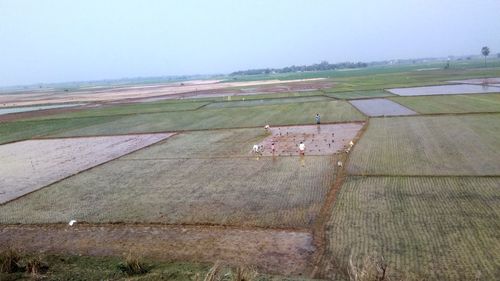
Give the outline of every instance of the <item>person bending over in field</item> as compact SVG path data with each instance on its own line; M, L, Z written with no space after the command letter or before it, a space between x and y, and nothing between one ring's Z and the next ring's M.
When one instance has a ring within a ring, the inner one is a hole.
M304 155L305 153L305 144L301 141L299 145L299 147L300 155Z
M319 126L320 122L320 116L318 112L315 117L316 124L318 124Z
M259 146L256 144L254 144L252 150L253 153L256 154L259 152Z

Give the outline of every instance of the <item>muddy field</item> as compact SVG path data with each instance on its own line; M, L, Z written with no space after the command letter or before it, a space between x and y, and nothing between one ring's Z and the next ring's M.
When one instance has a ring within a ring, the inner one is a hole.
M29 252L100 256L120 256L125 255L130 251L145 257L166 260L174 260L212 263L216 261L220 261L233 265L253 265L264 271L278 274L293 275L307 274L314 249L310 232L266 229L245 229L214 227L171 226L152 225L148 226L134 225L78 225L71 227L64 225L47 225L43 226L33 225L0 225L0 250L10 247Z
M271 135L266 138L261 142L258 145L263 147L262 156L294 156L299 155L299 145L302 141L305 145L305 155L332 155L338 152L343 151L354 138L364 124L362 121L358 123L328 124L319 125L271 127L270 130ZM273 142L275 150L273 154L272 146Z
M129 153L169 137L172 134L151 134L149 135L115 136L101 137L34 140L23 141L0 146L0 158L3 163L0 167L0 203L4 203L69 176Z
M371 117L378 116L387 116L410 115L414 115L418 113L397 103L387 99L368 99L364 100L353 100L349 102L363 113Z
M398 88L388 89L388 91L394 94L401 96L409 96L432 95L442 95L465 94L472 94L491 93L500 92L500 87L491 86L485 85L475 85L463 84L461 85L448 85L434 86L420 87L402 88Z
M326 82L321 78L313 79L289 80L286 81L276 80L255 81L247 82L237 82L215 83L213 81L203 84L200 83L192 84L187 83L179 86L179 83L156 85L136 86L120 87L105 89L84 89L71 92L54 92L36 93L30 92L26 93L4 94L0 94L0 107L7 107L76 102L101 102L122 101L132 99L139 101L149 101L173 98L200 97L205 97L220 96L219 91L231 91L227 95L242 93L243 94L273 93L287 91L315 90L334 85L330 82Z

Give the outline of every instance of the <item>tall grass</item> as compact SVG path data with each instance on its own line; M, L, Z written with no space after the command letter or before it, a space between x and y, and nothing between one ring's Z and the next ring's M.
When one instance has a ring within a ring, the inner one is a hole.
M149 271L147 267L140 257L129 252L127 256L125 258L124 262L120 263L118 267L123 272L130 276L133 275L138 275L147 273Z
M3 252L0 252L0 272L3 273L10 273L19 272L23 270L23 268L20 263L21 257L20 253L13 249L9 249Z
M383 257L375 254L365 256L361 264L354 261L352 252L349 259L348 267L348 271L349 277L351 281L390 281L389 277L387 275L387 271L388 267Z

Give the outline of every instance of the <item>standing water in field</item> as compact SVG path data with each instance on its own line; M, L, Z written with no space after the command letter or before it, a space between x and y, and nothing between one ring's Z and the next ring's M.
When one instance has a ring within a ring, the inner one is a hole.
M484 85L477 85L461 84L459 85L446 85L434 86L420 87L402 88L398 88L388 89L389 92L402 96L409 96L432 95L438 95L461 94L472 94L491 93L500 92L500 87Z
M53 105L35 106L22 107L18 107L0 108L0 115L3 115L12 113L16 113L34 111L42 110L59 108L74 107L83 105L85 104L61 104L57 105Z

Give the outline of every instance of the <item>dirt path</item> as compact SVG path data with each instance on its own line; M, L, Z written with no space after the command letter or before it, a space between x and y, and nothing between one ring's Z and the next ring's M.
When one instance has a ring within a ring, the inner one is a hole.
M77 225L72 227L60 224L55 225L0 225L0 249L11 247L22 251L78 255L107 256L118 256L123 255L130 251L148 258L202 262L214 262L218 260L235 266L240 263L257 266L260 270L271 273L297 276L309 274L310 262L314 250L311 233L304 231L298 231L263 229L245 229L218 227L153 225Z
M313 230L314 244L317 250L315 252L313 259L313 269L310 276L312 278L324 278L326 274L331 271L339 271L338 265L333 257L326 256L326 248L329 240L327 236L326 224L332 215L332 211L337 195L347 176L347 172L346 168L349 160L349 153L340 153L336 155L338 161L342 162L342 167L337 168L336 179L325 200L313 226ZM359 141L363 134L367 130L369 123L369 118L361 129L357 133L353 140L355 144Z

